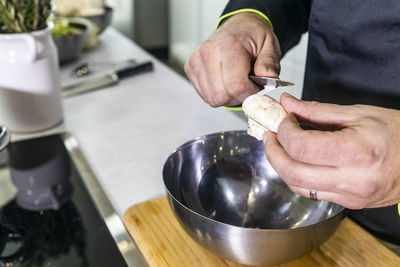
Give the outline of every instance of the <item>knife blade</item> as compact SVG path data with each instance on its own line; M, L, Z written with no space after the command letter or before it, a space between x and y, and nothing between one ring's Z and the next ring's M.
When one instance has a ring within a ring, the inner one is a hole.
M256 94L258 94L263 95L261 94L266 94L274 90L279 87L286 86L292 86L296 84L286 81L284 81L279 79L263 76L261 76L249 75L249 78L260 87L261 90ZM238 110L242 110L241 104L236 106L224 106L225 109L237 111Z
M95 78L64 87L62 89L62 96L67 97L74 95L80 94L96 90L103 88L112 86L118 83L120 79L135 75L143 72L152 71L153 69L153 64L150 60L142 63L137 64L117 70L111 73L104 74Z
M270 92L279 87L286 86L292 86L295 84L290 82L274 78L262 76L259 76L249 75L249 78L255 83L262 89L258 94L264 94Z

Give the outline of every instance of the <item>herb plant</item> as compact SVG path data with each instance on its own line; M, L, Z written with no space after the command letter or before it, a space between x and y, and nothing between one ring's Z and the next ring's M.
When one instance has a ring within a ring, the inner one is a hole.
M49 17L51 13L51 0L0 0L0 23L1 31L8 33L22 33L35 31L45 29L47 26L47 22Z

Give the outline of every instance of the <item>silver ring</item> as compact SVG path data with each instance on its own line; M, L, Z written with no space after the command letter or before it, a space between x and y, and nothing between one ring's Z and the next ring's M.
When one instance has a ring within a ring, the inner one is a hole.
M309 198L312 200L318 200L317 195L317 191L315 190L310 190L309 193Z

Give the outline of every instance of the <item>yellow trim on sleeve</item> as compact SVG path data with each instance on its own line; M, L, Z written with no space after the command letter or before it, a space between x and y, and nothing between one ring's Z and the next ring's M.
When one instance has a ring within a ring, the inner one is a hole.
M270 25L273 31L273 27L272 23L268 17L263 13L255 9L252 9L246 8L244 9L240 9L226 14L220 17L215 28L215 30L219 27L222 21L228 17L241 13L243 13L248 12L257 14L266 20Z
M243 110L241 106L236 106L238 107L232 106L234 107L230 106L224 106L222 107L228 110L235 111L241 111Z
M400 217L400 203L398 203L398 213Z

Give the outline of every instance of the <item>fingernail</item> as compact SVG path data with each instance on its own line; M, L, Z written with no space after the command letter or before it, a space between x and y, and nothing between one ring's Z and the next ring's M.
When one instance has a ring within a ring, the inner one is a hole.
M268 132L266 132L268 131L264 132L263 136L263 140L264 144L266 144L268 140Z
M266 70L266 74L265 76L272 78L280 79L279 78L279 76L275 70L271 68L267 68Z
M286 92L285 92L282 94L286 97L293 98L291 99L299 100L297 98L290 94Z

